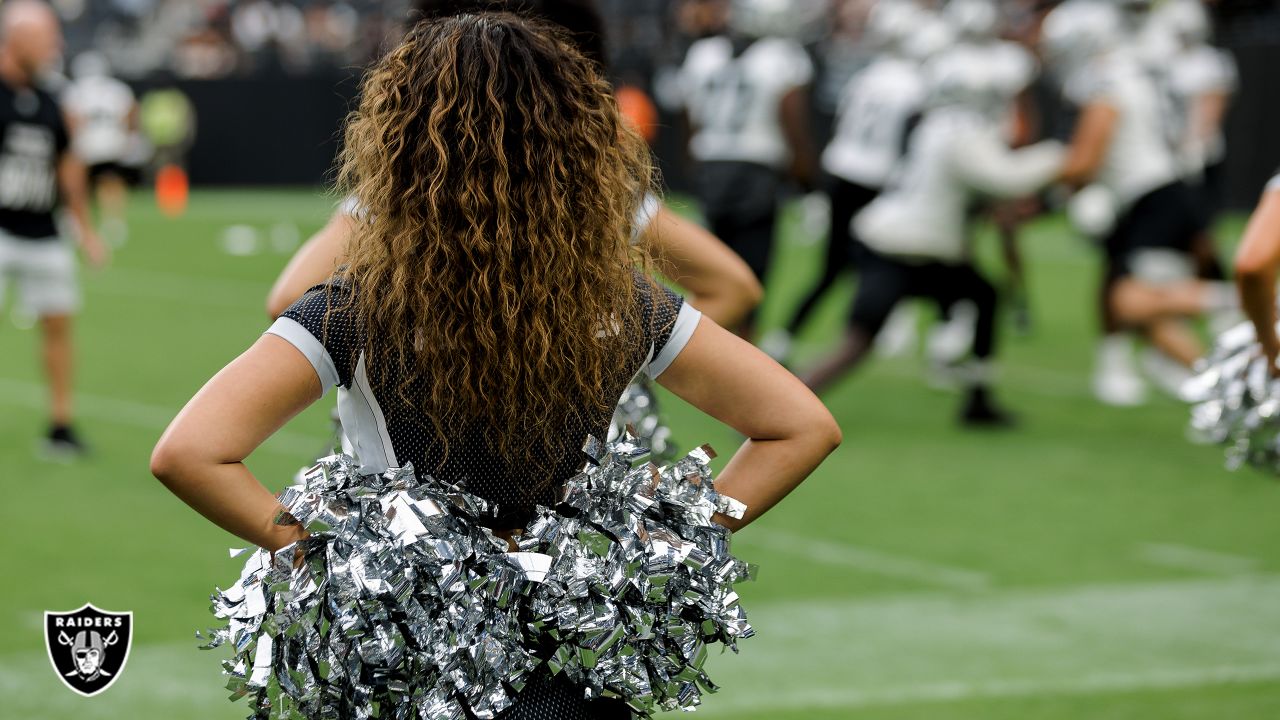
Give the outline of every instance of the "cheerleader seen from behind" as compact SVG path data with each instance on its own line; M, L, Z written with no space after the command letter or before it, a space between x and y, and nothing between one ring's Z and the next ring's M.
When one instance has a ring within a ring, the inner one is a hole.
M242 460L277 430L333 387L363 473L412 464L420 475L460 483L499 508L492 523L496 531L520 528L582 464L586 436L604 437L614 408L626 384L640 371L748 438L720 474L716 490L747 504L742 519L717 518L734 530L754 520L794 489L840 441L840 430L820 401L783 368L635 270L645 251L632 245L632 224L653 172L644 142L625 128L608 85L587 60L546 27L510 15L481 13L425 22L367 74L358 110L348 120L340 182L365 208L349 246L348 264L334 281L305 293L258 341L210 380L178 415L153 451L152 472L177 496L223 528L270 551L299 540L306 531L275 524L278 499L249 472ZM613 702L588 702L561 677L531 681L506 718L540 710L563 718L605 717L626 711Z

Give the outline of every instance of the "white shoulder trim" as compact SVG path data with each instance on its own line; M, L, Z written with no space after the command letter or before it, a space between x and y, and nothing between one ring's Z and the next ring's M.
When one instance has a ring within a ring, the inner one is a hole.
M1279 172L1269 180L1264 189L1264 192L1271 191L1280 190L1280 172Z
M390 436L386 418L378 401L370 386L366 370L365 356L362 352L354 370L350 388L340 388L338 392L338 409L344 432L354 449L354 456L359 460L362 473L378 473L400 465Z
M645 366L644 371L649 378L655 380L667 369L689 342L703 314L691 305L685 302L681 307L667 342L651 361Z
M338 373L331 357L320 341L303 326L292 318L280 317L265 332L278 336L290 343L306 357L315 370L321 382L322 396L339 383Z

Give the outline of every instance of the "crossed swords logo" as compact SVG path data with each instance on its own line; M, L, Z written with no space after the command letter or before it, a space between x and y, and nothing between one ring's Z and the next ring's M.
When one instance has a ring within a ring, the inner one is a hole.
M75 666L71 671L62 674L67 677L79 677L86 681L93 681L101 677L110 677L111 673L102 668L106 648L113 646L119 642L119 635L113 630L105 639L96 631L82 631L78 632L74 639L67 635L66 631L60 631L57 639L60 644L71 648Z

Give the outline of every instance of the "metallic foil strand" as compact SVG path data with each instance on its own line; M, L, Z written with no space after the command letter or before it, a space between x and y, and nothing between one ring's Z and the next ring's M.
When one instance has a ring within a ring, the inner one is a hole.
M566 484L561 505L541 508L517 537L518 553L480 523L491 508L485 500L428 476L418 480L410 466L362 476L351 458L340 455L322 458L281 495L280 523L302 523L313 534L299 543L303 559L295 568L293 548L248 553L238 582L211 595L213 614L225 623L202 635L206 648L229 646L233 656L222 664L232 699L247 698L253 719L318 718L423 718L437 720L496 717L511 706L534 672L562 673L582 688L583 698L620 697L642 718L660 710L692 709L717 688L703 669L710 645L721 644L737 652L737 641L754 634L732 586L753 577L756 569L731 555L729 531L710 520L717 511L740 517L743 504L716 493L709 463L714 454L705 446L662 468L640 460L651 452L640 440L625 431L610 443L590 439L583 452L593 461Z
M1265 359L1250 323L1243 323L1221 334L1208 355L1196 365L1196 373L1182 388L1182 398L1192 404L1190 429L1193 440L1226 446L1226 466L1233 470L1247 464L1280 475L1280 382L1270 376Z

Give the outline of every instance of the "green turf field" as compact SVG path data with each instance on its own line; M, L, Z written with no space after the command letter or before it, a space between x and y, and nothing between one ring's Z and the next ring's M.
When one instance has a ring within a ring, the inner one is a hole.
M1027 231L1035 327L1026 339L1006 331L1001 396L1026 422L1009 434L966 434L952 424L957 397L926 388L918 360L875 361L825 398L844 429L845 443L793 497L737 539L738 554L763 566L758 582L742 589L758 633L738 655L714 659L713 674L725 687L702 710L711 717L755 719L957 720L1198 720L1280 718L1280 484L1255 472L1226 473L1220 451L1184 441L1185 409L1166 399L1132 411L1100 407L1088 394L1095 267L1091 251L1051 219ZM132 236L107 272L85 275L87 304L79 329L81 426L97 455L74 467L41 462L33 452L45 422L35 334L6 310L0 323L0 537L4 542L0 621L0 719L31 720L237 718L246 712L224 698L214 652L196 651L192 631L207 624L208 593L239 575L225 549L241 545L169 495L147 472L148 453L165 424L203 382L265 329L264 294L295 241L320 226L332 201L312 192L198 192L183 220L163 219L142 196L135 199ZM76 696L55 679L43 646L42 610L72 610L87 601L109 610L133 610L136 630L128 667L115 685L95 699ZM328 437L327 406L313 408L257 453L249 464L275 490L324 448ZM789 310L814 268L821 247L795 243L798 224L792 219L763 315L768 325ZM733 434L669 399L666 405L678 440L712 443L725 457L735 448ZM801 363L837 335L849 291L833 294L801 344ZM227 227L253 227L261 241L232 240L240 255L227 253Z

